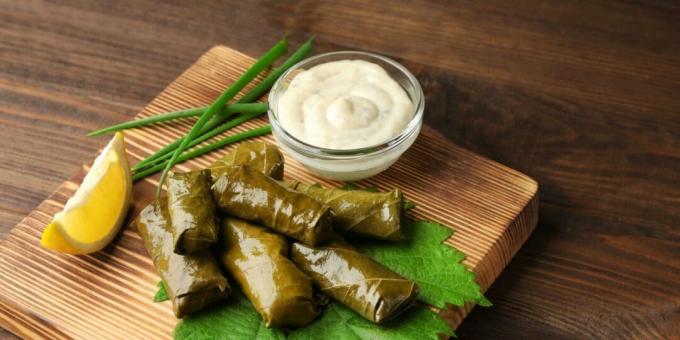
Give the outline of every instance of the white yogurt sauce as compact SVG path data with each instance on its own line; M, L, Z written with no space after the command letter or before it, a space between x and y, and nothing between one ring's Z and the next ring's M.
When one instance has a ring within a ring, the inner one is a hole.
M411 120L414 112L414 105L404 89L379 65L361 60L341 60L321 64L300 72L294 78L279 100L277 116L283 128L297 139L314 146L333 149L351 149L372 146L385 142L399 134Z

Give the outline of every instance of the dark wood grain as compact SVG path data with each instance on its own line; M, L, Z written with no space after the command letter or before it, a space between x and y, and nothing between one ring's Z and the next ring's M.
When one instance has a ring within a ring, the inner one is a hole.
M134 1L102 2L78 1L0 1L0 129L2 136L0 159L0 230L4 234L88 159L106 140L84 137L89 130L129 118L208 48L221 43L255 56L263 52L287 30L295 42L316 33L318 51L341 49L364 49L397 57L418 75L428 94L426 122L456 143L530 175L541 184L540 226L488 293L495 307L474 310L457 332L463 338L519 338L528 336L622 338L667 338L680 333L680 96L680 7L676 1L646 1L532 2L528 1L326 2L295 1L235 2Z

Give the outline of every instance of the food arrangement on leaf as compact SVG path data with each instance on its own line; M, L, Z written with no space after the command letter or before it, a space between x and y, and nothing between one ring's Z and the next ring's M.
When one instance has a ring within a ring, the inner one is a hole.
M173 165L243 140L273 132L279 146L308 169L329 179L364 179L387 169L415 140L422 124L423 92L414 76L393 60L361 52L336 52L302 60L309 53L313 39L306 42L280 66L233 103L232 99L287 50L285 37L267 52L209 106L166 113L108 127L91 133L97 135L116 132L116 137L103 152L92 173L79 200L96 206L113 183L124 183L116 189L122 206L108 216L113 222L100 230L91 230L58 218L43 232L43 247L70 254L87 254L108 245L122 223L131 198L132 183L162 170L154 201L147 203L131 224L139 234L161 280L154 301L170 300L179 322L174 333L176 338L279 338L308 339L314 334L352 339L452 335L447 325L428 306L470 302L489 305L474 281L474 275L461 265L462 253L441 244L442 238L429 242L427 235L450 235L451 230L430 222L405 223L404 212L416 206L396 188L382 192L375 188L356 189L350 182L338 189L284 178L284 156L277 145L259 141L242 143L204 169L173 173ZM189 117L198 117L190 132L130 168L127 163L121 130ZM267 111L272 126L266 125L222 138L207 144L201 144ZM436 289L458 290L436 301L432 297ZM439 247L436 260L416 251ZM408 261L390 258L399 250L412 256ZM271 88L269 103L253 102ZM423 224L416 238L412 226ZM432 267L419 267L416 261ZM101 176L106 170L114 175Z

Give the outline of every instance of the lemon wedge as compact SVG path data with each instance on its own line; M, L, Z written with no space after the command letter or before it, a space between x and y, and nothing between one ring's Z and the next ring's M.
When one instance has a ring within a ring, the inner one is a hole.
M129 165L126 155L123 133L118 132L95 160L91 168L73 197L68 200L63 210L55 215L43 232L41 240L41 246L56 251L71 254L86 254L95 252L105 247L115 237L124 221L131 201L132 189L132 179Z

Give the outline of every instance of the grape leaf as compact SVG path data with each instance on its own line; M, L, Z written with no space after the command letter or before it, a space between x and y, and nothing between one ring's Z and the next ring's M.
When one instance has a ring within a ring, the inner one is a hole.
M274 328L267 328L257 312L247 298L237 289L233 288L230 298L224 302L208 308L197 314L184 317L177 325L174 331L175 339L197 340L202 339L217 339L248 340L253 339L258 340L285 339L285 335L282 330Z
M442 243L453 234L453 230L437 223L422 221L415 222L404 219L401 226L406 240L402 243L355 241L355 246L361 251L387 267L408 278L418 283L420 289L419 300L442 309L448 303L460 306L467 302L474 302L482 306L490 306L491 302L485 298L476 282L474 273L470 271L460 262L464 259L465 255L456 249Z
M403 204L403 210L407 210L415 208L416 206L415 202L409 200L405 198L404 197Z
M475 302L483 306L492 305L483 295L474 279L474 274L466 269L460 262L464 257L464 253L441 243L452 235L453 230L436 223L422 221L416 222L404 220L403 230L407 241L403 243L393 243L370 241L355 241L354 244L365 253L384 265L417 282L421 289L419 299L429 304L443 308L446 303L461 305L467 301ZM340 304L333 302L326 309L322 316L308 326L297 329L288 336L293 339L310 340L344 339L348 340L365 339L395 339L428 338L436 339L438 333L453 334L446 324L433 312L421 306L416 306L385 326L377 326ZM175 339L231 338L238 339L281 339L285 337L281 330L266 328L259 315L241 292L235 289L232 297L224 303L194 316L189 316L179 323L175 330Z
M381 326L368 321L358 314L336 302L332 302L316 321L289 334L288 339L297 340L357 340L362 339L383 340L416 339L439 339L439 333L451 336L453 333L447 324L433 312L422 306L415 306L385 325Z
M154 302L161 302L165 301L169 299L167 292L164 285L163 285L162 281L157 282L158 290L154 296L153 299Z

